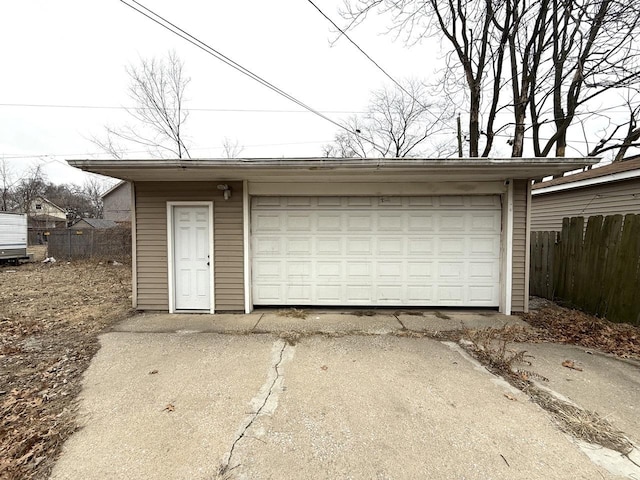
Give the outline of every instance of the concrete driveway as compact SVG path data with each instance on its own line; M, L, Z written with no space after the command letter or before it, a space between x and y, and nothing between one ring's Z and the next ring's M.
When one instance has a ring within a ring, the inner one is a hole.
M376 315L368 317L317 313L303 320L271 314L199 316L142 315L132 318L101 338L102 347L87 370L81 398L81 428L67 443L53 473L53 479L156 479L299 479L444 478L467 479L574 479L617 478L593 463L571 439L559 431L546 412L468 358L457 345L425 338L391 335L411 327L415 330L442 330L452 325L518 322L512 317L477 315Z

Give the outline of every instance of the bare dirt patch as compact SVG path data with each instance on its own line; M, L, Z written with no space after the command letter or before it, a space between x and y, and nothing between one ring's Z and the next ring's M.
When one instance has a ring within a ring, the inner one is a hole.
M106 262L85 261L69 263L30 264L0 269L0 479L42 479L47 478L63 443L77 428L75 420L76 404L75 399L81 387L81 377L99 346L97 336L103 330L131 313L130 301L131 289L130 267L126 265L114 265Z

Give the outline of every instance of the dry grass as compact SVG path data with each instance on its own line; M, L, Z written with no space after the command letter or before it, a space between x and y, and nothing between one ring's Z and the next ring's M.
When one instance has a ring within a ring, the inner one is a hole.
M42 479L47 478L63 443L77 427L75 421L75 398L81 387L81 377L89 362L99 347L97 337L102 330L130 313L130 267L87 261L75 263L28 264L13 268L0 268L0 479Z
M562 430L578 439L595 444L626 454L632 450L633 446L623 433L614 428L610 423L595 412L582 409L558 398L536 385L532 380L549 381L543 376L520 365L531 367L530 356L523 350L515 350L508 347L509 343L525 341L530 334L529 330L513 326L466 331L464 337L471 353L491 371L501 376L512 385L529 395L532 401L548 411Z
M633 445L622 432L616 429L605 419L595 412L582 409L559 399L539 388L531 387L525 390L533 401L549 412L562 430L576 438L614 450L626 455L632 451Z
M289 309L283 309L276 312L277 315L285 317L302 319L306 319L309 314L306 310L295 308Z

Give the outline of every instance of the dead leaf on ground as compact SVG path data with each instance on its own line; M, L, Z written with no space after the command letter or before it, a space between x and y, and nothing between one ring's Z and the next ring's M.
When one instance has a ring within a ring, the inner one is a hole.
M323 365L319 368L322 368L320 369L324 371L328 370L328 366L324 365Z
M149 375L157 374L158 372L159 371L155 369L151 371L150 370Z
M551 305L522 315L522 319L535 328L525 341L552 342L579 345L588 349L596 349L625 358L640 358L640 326L623 323L614 323L577 310L561 307L550 302Z
M583 369L579 367L576 366L574 361L570 360L566 360L562 362L562 366L573 370L579 371L583 371Z
M170 404L167 404L163 410L168 412L172 412L175 411L175 406L173 404L169 403Z
M505 393L504 396L509 400L513 401L517 401L517 399L513 396L507 393Z

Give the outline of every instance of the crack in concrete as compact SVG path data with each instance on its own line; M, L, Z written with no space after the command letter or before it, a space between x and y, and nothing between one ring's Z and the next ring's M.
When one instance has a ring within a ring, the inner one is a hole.
M255 324L250 331L254 332L256 328L260 322L263 318L265 314L263 313L262 313Z
M403 323L398 316L399 315L394 314L393 315L398 322L401 326L403 330L408 330L404 324Z
M259 406L255 411L246 418L244 424L242 425L236 438L233 442L229 451L224 457L219 469L219 474L223 475L239 465L229 468L236 448L241 440L244 438L254 423L263 412L274 393L274 389L279 380L284 376L280 373L280 368L284 360L284 354L287 347L287 343L283 341L279 341L274 344L274 346L281 342L277 359L272 365L272 371L276 373L268 388L266 393Z

